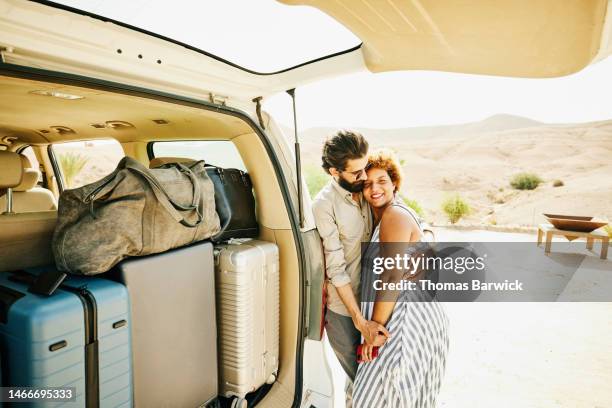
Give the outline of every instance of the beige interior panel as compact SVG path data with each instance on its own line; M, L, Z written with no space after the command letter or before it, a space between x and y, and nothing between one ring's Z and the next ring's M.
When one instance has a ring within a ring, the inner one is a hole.
M121 144L124 151L125 155L133 158L137 160L146 165L148 164L149 159L147 149L148 142L126 142Z
M275 172L270 161L264 159L268 155L263 144L257 134L251 132L231 139L235 144L249 172L256 194L256 200L258 204L257 213L259 223L267 228L276 229L290 229L291 225L288 217L286 208Z
M602 29L606 16L608 0L400 0L278 0L286 4L313 6L328 14L354 32L363 42L363 53L366 65L372 72L399 70L430 70L521 77L556 77L579 71L592 61L602 46Z
M262 403L265 407L288 406L292 403L292 398L288 405L279 404L289 395L293 396L295 385L295 364L297 341L297 333L299 321L299 293L300 289L297 250L294 243L292 230L274 230L262 227L260 231L259 239L270 242L274 242L279 247L280 259L280 356L279 374L275 385Z
M43 82L9 77L0 77L0 140L7 136L18 137L24 142L34 144L43 144L63 141L108 138L113 138L121 142L147 141L153 139L192 139L207 138L229 139L236 135L245 133L250 130L249 126L242 120L199 108L132 96L100 91L79 87L51 84ZM82 99L69 100L46 95L32 94L31 91L46 91L84 97ZM154 121L166 121L160 124Z
M51 247L51 241L57 218L57 211L45 211L43 212L17 213L10 215L0 214L0 271L11 271L39 266L53 264L54 260Z

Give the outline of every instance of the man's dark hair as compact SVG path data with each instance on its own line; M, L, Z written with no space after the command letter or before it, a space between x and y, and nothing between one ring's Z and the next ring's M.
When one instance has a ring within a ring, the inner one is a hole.
M358 159L364 157L368 151L368 142L360 133L346 130L340 130L328 138L324 144L322 156L322 167L328 174L331 167L335 168L341 171L344 170L348 160Z

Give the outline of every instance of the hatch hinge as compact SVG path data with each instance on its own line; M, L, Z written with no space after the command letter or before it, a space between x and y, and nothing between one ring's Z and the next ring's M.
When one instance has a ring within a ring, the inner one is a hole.
M264 97L260 96L258 97L257 97L252 100L256 105L256 112L258 119L261 128L265 130L265 127L261 111L261 102L263 98Z
M216 105L225 106L228 98L225 96L217 95L211 92L209 92L209 102Z

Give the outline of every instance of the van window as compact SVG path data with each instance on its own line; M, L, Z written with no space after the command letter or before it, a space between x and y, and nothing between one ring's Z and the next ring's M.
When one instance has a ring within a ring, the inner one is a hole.
M116 167L119 161L124 157L124 152L120 144L115 139L103 139L95 140L74 142L58 143L51 146L61 174L64 188L68 189L75 188L97 181L113 171Z
M40 170L40 165L34 152L33 147L29 146L19 152L28 158L33 169ZM42 183L42 172L40 172L39 175L38 184Z
M175 157L188 158L196 160L204 160L206 164L209 164L225 168L234 168L246 171L246 168L236 147L231 141L217 141L179 141L157 142L152 142L152 151L153 157Z

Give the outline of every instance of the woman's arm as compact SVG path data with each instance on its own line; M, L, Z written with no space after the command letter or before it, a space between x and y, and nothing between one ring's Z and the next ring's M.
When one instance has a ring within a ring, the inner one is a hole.
M421 233L417 223L405 210L395 207L390 207L385 210L381 219L380 230L380 243L384 245L381 247L387 250L380 254L385 257L395 257L397 249L390 245L389 248L385 248L384 243L403 243L420 241ZM388 322L393 310L400 291L385 291L384 296L384 301L380 299L383 295L380 290L377 294L377 299L374 306L372 320L384 325ZM399 282L404 275L405 271L391 270L387 270L381 276L383 282Z

